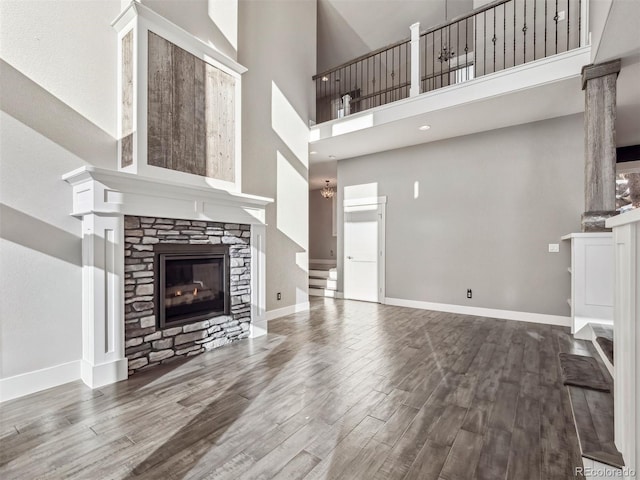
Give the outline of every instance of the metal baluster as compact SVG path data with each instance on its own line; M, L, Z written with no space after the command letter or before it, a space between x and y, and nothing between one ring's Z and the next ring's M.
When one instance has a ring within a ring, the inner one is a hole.
M545 2L545 7L544 18L545 22L544 39L544 57L548 56L547 55L547 44L548 16L548 11L547 13L548 7L548 0L544 0Z
M513 39L513 66L517 65L516 64L516 10L517 4L514 0L514 8L513 29L513 34L514 32Z
M578 47L582 47L581 41L582 41L581 37L582 19L581 12L582 14L581 3L582 0L579 0L578 3Z
M558 11L558 0L556 0L555 5L555 14L554 18L555 24L555 52L557 55L558 51L558 18L559 20Z
M570 5L569 0L567 0L567 42L566 51L570 51Z
M534 0L534 9L533 20L534 24L533 29L533 53L534 51L533 60L537 59L536 58L536 22L537 2L539 0Z
M496 11L494 8L493 13L493 36L492 40L493 44L493 72L497 71L496 70L496 45L497 41L496 32Z
M524 25L522 30L523 32L523 63L526 63L526 30L527 32L526 17L527 5L526 0L524 0L524 6L523 19Z
M503 69L507 69L506 62L506 3L504 3L503 6Z
M486 74L486 43L487 39L486 30L486 9L483 13L483 29L484 27L483 42L484 58L483 65L483 74Z
M432 67L430 87L429 90L431 90L435 89L435 32L433 32L432 35Z

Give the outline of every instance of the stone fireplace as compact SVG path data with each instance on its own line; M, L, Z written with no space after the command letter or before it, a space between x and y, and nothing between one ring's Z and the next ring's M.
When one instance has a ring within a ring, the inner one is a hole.
M73 187L73 215L82 219L83 296L81 377L86 384L94 388L126 379L130 374L179 357L194 355L240 339L266 334L265 301L265 209L272 199L212 188L207 180L182 182L179 177L162 179L91 167L84 167L65 174L62 178ZM166 264L163 273L159 262ZM159 304L166 308L161 313Z
M139 2L131 2L112 23L117 32L118 152L117 171L84 166L61 177L73 187L73 215L82 219L83 296L81 377L92 389L127 378L128 374L183 356L193 355L239 339L265 334L265 207L274 200L242 193L241 130L241 76L247 69ZM180 89L179 98L171 93Z
M251 325L251 225L136 216L124 216L124 290L125 354L128 360L129 376L139 369L145 369L181 356L190 356L249 336Z

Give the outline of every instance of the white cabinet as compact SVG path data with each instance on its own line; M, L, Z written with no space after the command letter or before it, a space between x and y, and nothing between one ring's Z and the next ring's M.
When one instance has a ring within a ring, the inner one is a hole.
M573 233L562 237L562 240L571 242L571 266L569 270L571 278L571 297L568 301L571 307L572 327L572 333L578 333L587 323L613 324L613 301L614 267L613 234L609 232L600 232L596 233Z

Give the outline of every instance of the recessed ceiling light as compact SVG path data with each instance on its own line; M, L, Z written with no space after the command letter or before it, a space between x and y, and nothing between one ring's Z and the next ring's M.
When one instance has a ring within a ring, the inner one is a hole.
M310 155L314 155L318 153L315 151L310 151L309 153Z
M423 125L419 127L419 130L424 131L429 130L431 128L430 125Z

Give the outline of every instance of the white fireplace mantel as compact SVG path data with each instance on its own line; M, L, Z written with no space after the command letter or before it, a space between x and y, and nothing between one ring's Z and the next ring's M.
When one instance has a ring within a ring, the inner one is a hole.
M251 337L266 335L265 300L265 239L266 235L265 208L273 199L216 189L203 178L201 186L92 167L83 167L66 174L61 178L73 187L73 208L71 214L82 219L83 296L82 329L83 358L81 364L81 377L88 386L95 388L128 378L127 361L124 350L124 216L129 215L245 224L251 224Z

